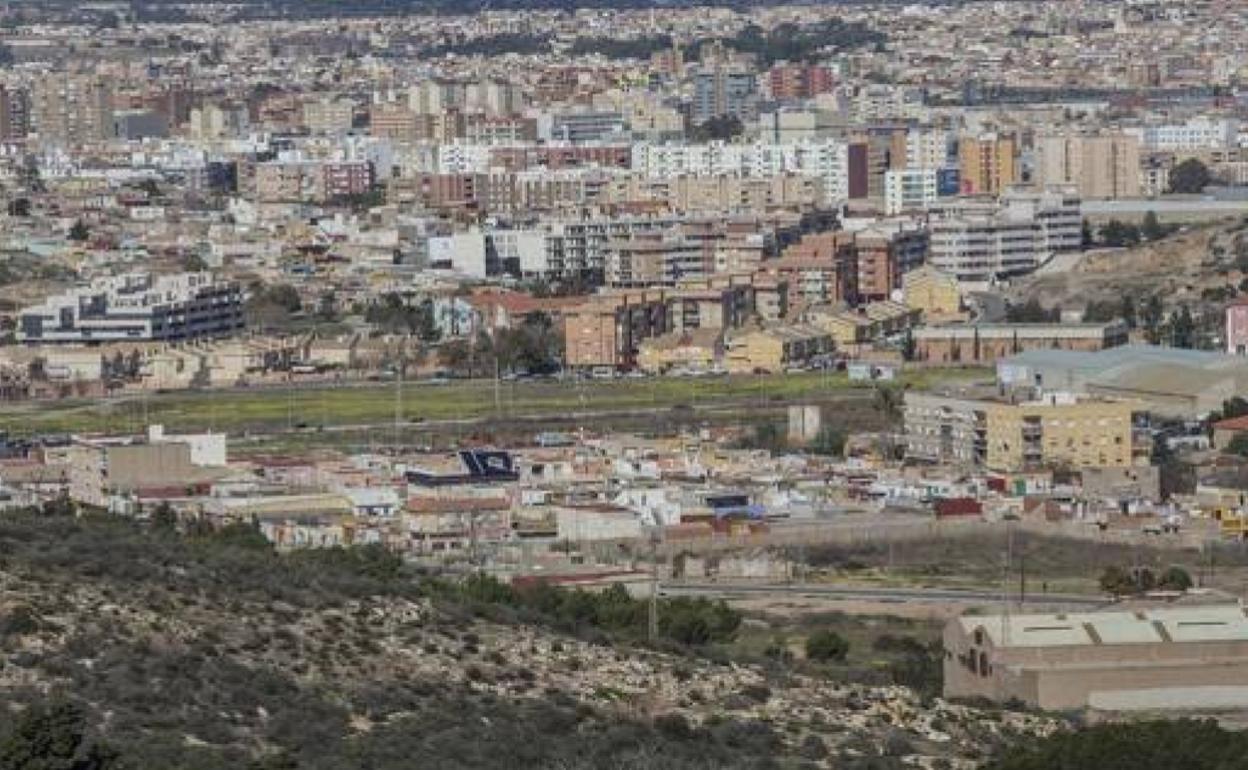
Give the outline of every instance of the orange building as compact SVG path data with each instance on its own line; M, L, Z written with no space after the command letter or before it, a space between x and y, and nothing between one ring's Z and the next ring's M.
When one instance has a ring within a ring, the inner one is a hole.
M1007 187L1020 181L1017 139L1012 135L990 133L976 136L965 136L959 139L958 146L961 192L970 195L999 195Z

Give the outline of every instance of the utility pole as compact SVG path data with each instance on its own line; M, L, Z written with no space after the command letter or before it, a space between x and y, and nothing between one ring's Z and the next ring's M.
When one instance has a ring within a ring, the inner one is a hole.
M396 368L395 381L394 408L393 427L395 452L398 453L401 445L400 425L402 412L402 388L403 372L405 364L405 350L401 350Z
M501 417L500 384L500 367L498 354L495 348L494 361L494 404L496 417Z
M1020 608L1025 604L1026 596L1026 589L1025 552L1020 550L1019 557L1019 575L1020 585L1019 602Z
M659 591L658 570L658 547L660 536L660 531L657 525L650 537L650 560L651 564L650 585L650 595L648 619L648 639L652 644L657 641L658 633L658 595Z

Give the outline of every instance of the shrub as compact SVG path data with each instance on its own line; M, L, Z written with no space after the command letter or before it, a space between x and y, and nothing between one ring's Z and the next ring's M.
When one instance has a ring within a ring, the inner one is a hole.
M15 606L7 613L0 617L0 636L18 636L35 633L42 627L42 622L40 617L30 605L20 604Z
M1175 591L1186 591L1192 588L1193 584L1193 580L1188 572L1182 568L1177 566L1171 566L1162 574L1158 582L1158 587L1164 590Z
M832 630L820 630L812 634L807 638L805 646L806 656L809 660L820 662L844 662L849 650L849 643L841 636Z

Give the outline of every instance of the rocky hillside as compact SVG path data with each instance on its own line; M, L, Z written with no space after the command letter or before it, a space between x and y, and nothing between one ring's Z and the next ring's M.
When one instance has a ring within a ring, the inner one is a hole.
M904 688L863 686L714 659L706 645L682 646L672 639L700 641L731 629L722 606L665 607L665 651L639 646L629 632L638 605L625 597L614 604L555 593L517 607L510 589L486 582L474 590L415 573L378 551L334 551L280 556L244 528L194 537L144 530L121 520L21 514L0 519L0 706L18 714L31 704L70 703L80 708L91 736L120 753L120 766L150 768L553 768L972 767L996 747L1022 736L1052 732L1055 723L1033 715L983 711L920 698Z
M1184 231L1154 242L1146 242L1130 248L1093 250L1080 255L1063 269L1040 271L1033 276L1019 280L1009 293L1011 301L1021 305L1032 299L1047 307L1080 309L1093 302L1107 302L1131 294L1141 306L1147 297L1159 296L1168 307L1184 303L1194 306L1213 299L1214 303L1236 294L1248 271L1248 227L1243 220L1236 219L1214 224L1190 226Z

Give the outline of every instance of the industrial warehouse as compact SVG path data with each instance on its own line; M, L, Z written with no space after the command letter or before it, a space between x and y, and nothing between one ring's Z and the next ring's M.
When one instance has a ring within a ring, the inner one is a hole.
M1248 616L1239 604L1222 605L1089 613L968 616L952 619L944 630L944 683L946 697L982 697L1003 702L1019 701L1048 710L1089 708L1108 711L1248 707Z

